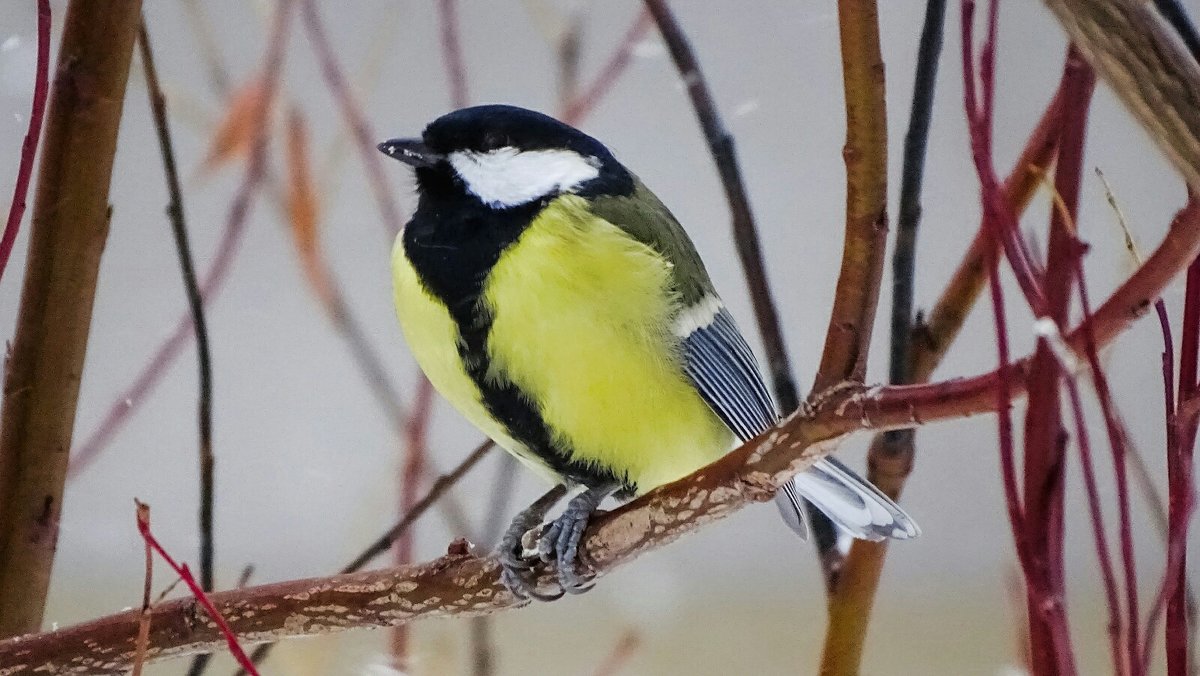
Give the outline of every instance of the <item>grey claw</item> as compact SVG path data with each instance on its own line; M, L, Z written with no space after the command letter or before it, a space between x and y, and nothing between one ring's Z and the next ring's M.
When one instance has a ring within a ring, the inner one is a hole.
M536 600L544 602L548 602L557 600L563 597L565 589L554 593L545 594L532 589L529 590L530 596Z
M530 594L532 590L527 580L523 579L520 574L505 566L502 568L501 577L502 582L515 597L524 600L530 598Z
M553 564L562 593L580 594L592 589L594 572L580 561L579 548L583 535L592 516L603 499L612 492L613 487L596 487L588 490L574 498L563 513L545 529L537 543L537 553L542 560Z
M515 517L499 543L498 558L502 568L501 581L515 596L523 600L532 598L541 601L550 601L562 597L562 592L547 594L537 591L537 577L534 571L533 563L522 556L525 549L522 541L526 533L541 523L547 510L565 494L565 487L560 486L553 489Z
M500 554L500 561L506 570L523 571L528 571L532 569L532 565L526 560L511 552L505 551Z
M547 526L538 540L536 549L539 557L543 562L554 562L557 558L557 544L562 527L560 522L561 518L556 520Z
M579 568L584 566L578 556L578 547L590 518L590 514L581 518L577 518L564 525L557 538L556 549L559 554L558 558L557 573L560 585L566 593L581 594L592 588L591 580L593 576L592 570L587 570L584 574L579 574Z

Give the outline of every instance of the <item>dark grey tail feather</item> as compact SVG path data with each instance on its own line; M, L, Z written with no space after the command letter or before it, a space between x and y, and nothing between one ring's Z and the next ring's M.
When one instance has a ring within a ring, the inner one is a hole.
M776 493L775 502L786 525L803 541L807 541L809 533L806 509L792 482L784 485L780 491Z

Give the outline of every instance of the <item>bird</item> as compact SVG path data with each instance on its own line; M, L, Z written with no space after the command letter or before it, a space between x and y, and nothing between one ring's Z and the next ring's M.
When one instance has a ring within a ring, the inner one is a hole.
M510 105L492 104L457 109L430 122L419 137L384 140L377 149L413 169L418 205L392 247L393 294L400 327L413 356L431 383L466 419L555 488L516 516L499 544L501 579L516 597L548 600L590 589L594 576L579 563L579 546L589 520L606 498L628 499L692 473L776 424L781 419L754 355L713 284L691 239L666 206L602 142L546 114ZM920 528L898 505L839 461L827 455L782 488L776 498L786 523L804 538L806 531L803 497L851 536L871 540L916 538ZM568 492L573 494L564 510L545 527L528 559L522 540ZM533 562L539 558L554 567L559 588L549 592L538 590Z

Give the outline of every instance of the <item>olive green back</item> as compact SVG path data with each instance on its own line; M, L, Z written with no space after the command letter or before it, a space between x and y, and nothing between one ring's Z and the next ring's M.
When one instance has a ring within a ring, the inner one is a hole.
M674 265L674 274L684 306L695 304L707 294L716 294L707 272L692 242L683 228L667 208L636 176L634 192L628 196L599 196L591 199L590 208L598 216L618 226L635 239L657 251Z

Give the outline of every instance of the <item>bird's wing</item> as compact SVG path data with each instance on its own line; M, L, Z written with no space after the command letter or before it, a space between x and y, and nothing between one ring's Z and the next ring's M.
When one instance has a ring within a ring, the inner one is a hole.
M685 372L706 403L737 437L745 442L774 425L779 417L752 351L714 290L694 246L670 211L637 180L633 197L598 197L591 202L592 212L622 228L631 236L664 255L674 265L679 294L684 305L675 323L675 332L681 342ZM806 535L801 496L808 499L837 524L856 537L875 540L884 537L914 537L919 531L910 518L892 501L835 459L824 458L778 493L777 502L786 523L802 537Z
M685 372L706 403L740 440L747 440L772 426L777 418L777 410L764 382L752 352L718 297L708 294L699 302L683 310L676 322L676 332L682 340ZM795 487L790 482L776 496L776 502L785 523L803 539L807 539L808 530L803 503Z
M714 295L708 295L698 303L682 311L676 323L676 331L683 343L685 372L710 407L740 440L748 440L772 426L778 418L776 407L763 381L753 353L720 300Z
M727 311L715 295L709 295L704 301L682 311L675 327L683 342L685 371L708 405L741 440L748 440L772 426L777 419L775 405L768 392L752 352ZM850 534L860 539L911 538L919 534L919 529L909 516L884 494L834 458L822 458L807 471L800 474L776 498L785 522L803 537L806 533L800 496L806 498Z

